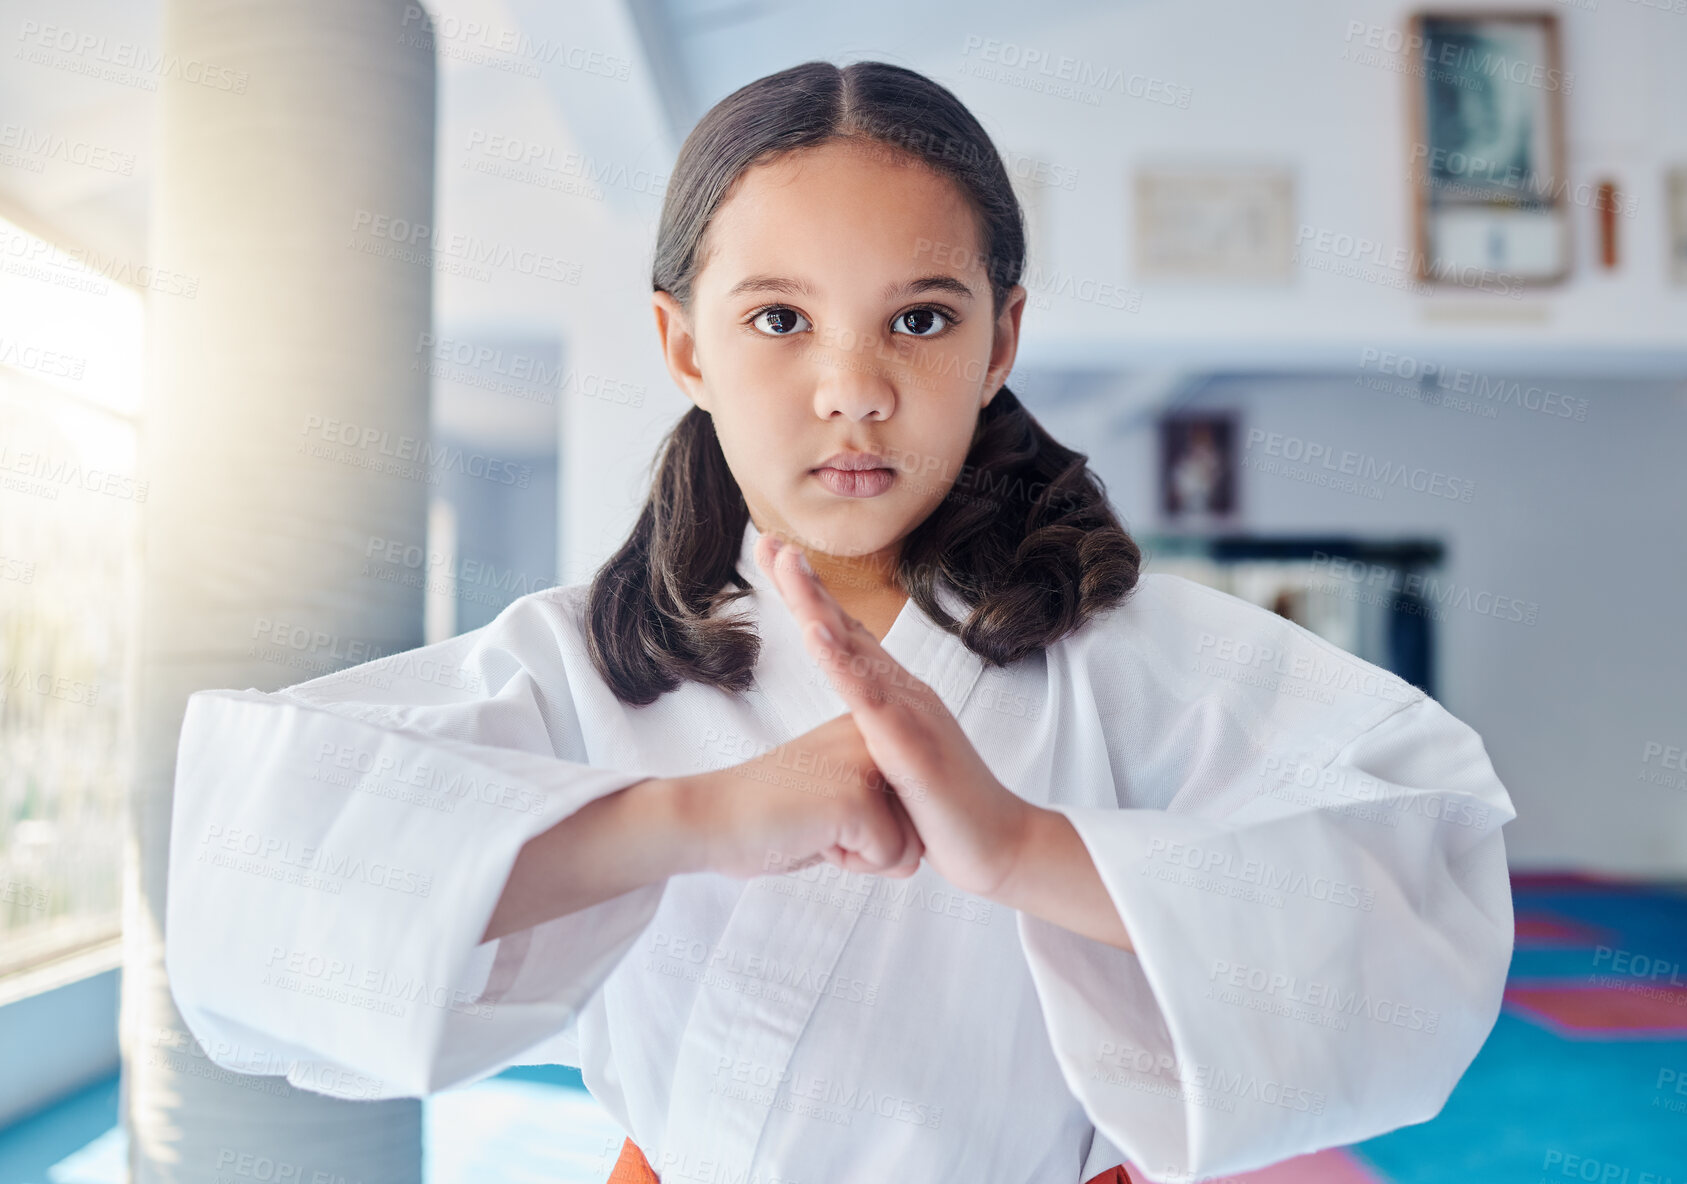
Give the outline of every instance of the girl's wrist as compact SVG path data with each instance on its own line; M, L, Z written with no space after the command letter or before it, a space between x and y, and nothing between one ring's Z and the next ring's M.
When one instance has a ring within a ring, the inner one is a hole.
M991 878L993 888L977 893L1005 907L1019 909L1026 898L1026 880L1038 874L1035 865L1038 855L1048 847L1047 830L1053 812L1018 798L1011 825L1004 828L996 852L995 866Z
M674 874L690 874L714 870L717 843L719 795L715 792L711 773L702 773L668 778L656 778L634 787L643 790L655 823L652 831L663 836L670 853L666 862L672 866Z

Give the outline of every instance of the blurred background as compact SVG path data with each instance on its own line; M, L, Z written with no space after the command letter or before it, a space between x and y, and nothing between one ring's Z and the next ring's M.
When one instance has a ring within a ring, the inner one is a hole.
M1012 387L1056 437L1086 452L1150 562L1259 602L1420 685L1478 730L1519 811L1508 829L1518 940L1500 1023L1440 1117L1245 1178L1347 1184L1687 1179L1687 227L1687 1L1593 0L1420 9L1387 0L1107 0L812 4L780 0L0 0L0 1166L0 1182L279 1180L602 1181L622 1138L569 1069L522 1068L421 1101L346 1104L215 1068L183 1028L163 980L161 931L174 745L187 692L205 686L274 688L480 626L528 591L585 581L630 529L658 439L688 405L662 368L648 298L654 228L677 146L702 112L745 82L804 60L886 59L951 87L996 139L1030 222L1029 302Z

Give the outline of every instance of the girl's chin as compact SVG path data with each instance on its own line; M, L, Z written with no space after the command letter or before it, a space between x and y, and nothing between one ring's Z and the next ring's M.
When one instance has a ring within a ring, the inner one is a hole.
M917 523L909 519L907 506L894 505L887 499L841 499L822 493L816 498L811 492L809 496L799 496L781 508L781 517L796 537L808 540L813 548L834 555L875 553L904 534Z

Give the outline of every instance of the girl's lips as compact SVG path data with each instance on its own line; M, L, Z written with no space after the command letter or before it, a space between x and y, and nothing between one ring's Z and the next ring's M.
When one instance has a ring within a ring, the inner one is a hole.
M896 477L895 469L879 468L849 471L828 467L814 469L814 474L821 483L834 494L845 497L871 497L880 495L890 488Z

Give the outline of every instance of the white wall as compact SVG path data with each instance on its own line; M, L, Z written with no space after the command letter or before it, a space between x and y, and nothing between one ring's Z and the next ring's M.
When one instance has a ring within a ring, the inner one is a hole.
M1484 397L1472 402L1495 409L1493 418L1359 385L1375 368L1346 373L1214 380L1177 403L1184 408L1235 408L1241 416L1244 456L1297 452L1291 438L1475 483L1469 503L1390 486L1380 501L1245 466L1241 472L1239 529L1252 533L1435 537L1446 543L1445 578L1470 604L1488 608L1496 596L1539 605L1535 625L1514 621L1508 604L1489 612L1450 604L1437 628L1438 698L1480 733L1520 812L1506 832L1513 866L1681 876L1687 873L1687 774L1644 759L1646 743L1687 747L1687 626L1681 611L1687 580L1687 474L1679 460L1687 432L1687 383L1567 381L1484 374L1488 387L1557 394L1554 404L1586 410L1581 421ZM1100 380L1078 389L1029 374L1017 389L1055 436L1085 450L1133 531L1157 530L1155 429L1146 415L1097 437L1117 382ZM1671 786L1641 781L1646 770L1662 774ZM1293 470L1324 471L1322 464L1290 465Z
M1139 364L1145 359L1322 362L1364 342L1446 350L1462 345L1490 354L1503 343L1512 359L1596 349L1611 366L1632 364L1636 350L1671 350L1678 364L1687 348L1687 289L1667 284L1663 174L1667 165L1687 162L1687 16L1629 0L1586 0L1598 8L1509 0L1480 7L1549 10L1560 16L1566 72L1567 193L1573 197L1609 175L1635 202L1633 217L1618 218L1622 268L1594 274L1596 212L1587 204L1571 207L1576 272L1568 284L1517 300L1456 289L1426 296L1305 266L1286 287L1247 290L1145 284L1134 274L1128 230L1133 216L1129 177L1134 166L1159 161L1253 161L1287 165L1298 177L1300 225L1377 242L1382 257L1414 247L1409 202L1411 144L1405 55L1366 50L1403 29L1415 5L1404 0L1297 0L1287 5L1228 0L1037 5L993 0L966 6L964 18L948 5L767 6L762 19L705 30L686 42L702 110L745 80L811 57L844 60L879 57L923 71L959 94L1010 158L1045 162L1076 182L1049 190L1051 272L1141 290L1139 313L1064 298L1028 322L1024 360L1053 366L1078 361ZM1099 104L1046 92L1055 68L1016 66L1033 54L1073 60L1072 72L1123 80L1112 89L1094 87ZM1350 257L1324 251L1326 264Z

